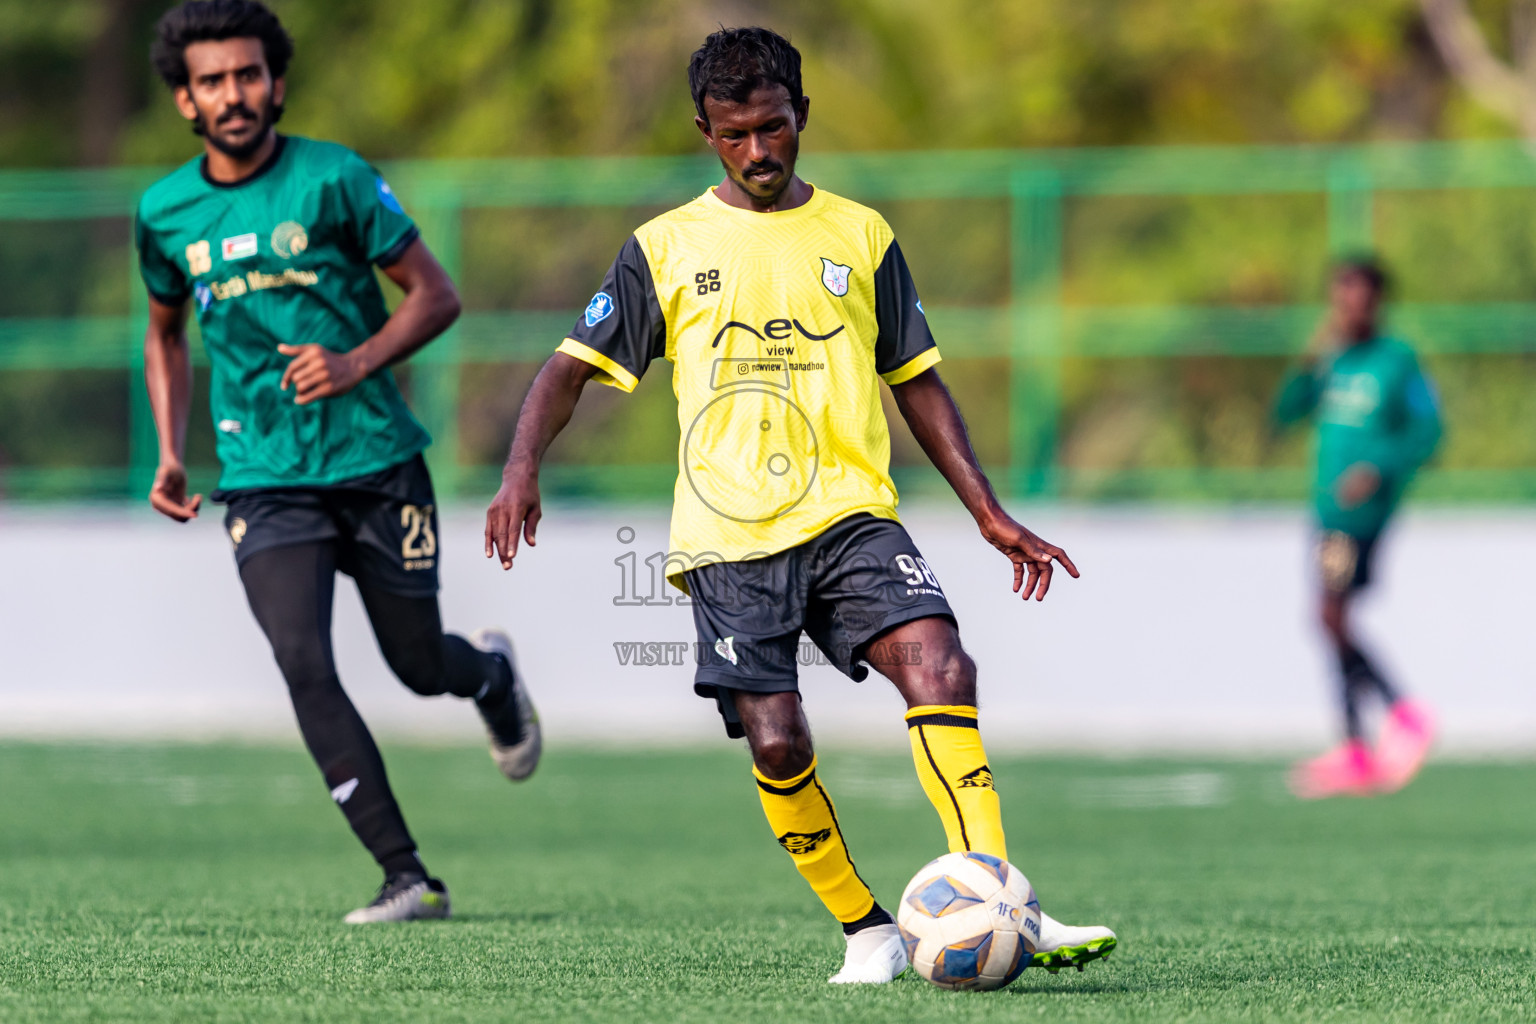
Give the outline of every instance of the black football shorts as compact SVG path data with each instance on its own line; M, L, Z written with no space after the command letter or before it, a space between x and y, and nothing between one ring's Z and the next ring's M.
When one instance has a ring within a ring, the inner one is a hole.
M709 564L686 572L698 639L694 690L701 696L717 700L729 736L743 735L732 694L737 690L767 693L798 691L798 667L816 652L856 682L868 677L868 668L863 662L873 641L897 625L931 616L955 617L934 574L901 523L861 513L838 522L810 541L762 559ZM801 647L802 630L815 648Z
M301 543L333 542L337 548L337 567L362 584L407 597L433 597L438 591L438 521L432 484L424 459L419 455L381 471L327 486L292 488L259 488L213 492L212 500L226 504L225 528L233 544L237 566L266 549Z

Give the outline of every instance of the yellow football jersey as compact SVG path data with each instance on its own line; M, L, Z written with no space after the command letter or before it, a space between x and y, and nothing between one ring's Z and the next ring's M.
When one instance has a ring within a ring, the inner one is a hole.
M709 190L697 199L646 223L625 243L599 291L559 350L598 367L597 379L630 392L656 356L671 361L681 434L667 575L681 586L680 573L703 564L759 558L803 543L849 515L861 512L896 520L897 493L889 474L890 443L878 383L899 384L935 365L940 358L905 261L884 218L870 209L817 188L804 206L765 214L731 207Z

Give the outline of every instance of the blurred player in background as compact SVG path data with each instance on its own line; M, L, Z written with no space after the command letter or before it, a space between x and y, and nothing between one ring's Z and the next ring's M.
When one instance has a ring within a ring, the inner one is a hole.
M1300 366L1288 377L1278 397L1276 415L1283 425L1315 415L1317 426L1314 495L1320 531L1316 548L1321 590L1321 620L1339 664L1345 740L1338 748L1294 768L1292 790L1306 798L1393 791L1410 781L1422 764L1433 738L1433 718L1424 704L1403 697L1361 649L1350 624L1354 596L1369 583L1378 541L1415 471L1433 454L1442 433L1436 398L1410 346L1381 332L1381 309L1388 285L1387 273L1373 257L1341 261L1331 276L1329 314L1314 336ZM1368 745L1362 720L1363 702L1374 695L1388 709L1375 747Z
M863 679L869 662L891 680L908 704L906 722L919 778L943 823L950 849L1007 858L999 802L978 729L975 665L961 646L954 615L934 575L898 519L879 381L884 380L918 441L973 515L983 537L1012 561L1014 590L1043 600L1056 562L1077 576L1066 554L1033 534L1006 514L976 460L960 414L935 368L940 357L901 250L878 213L803 182L794 170L810 102L802 94L799 52L766 28L744 28L713 33L691 59L689 75L699 128L725 167L725 179L697 199L642 226L624 245L583 317L540 372L523 406L500 490L487 514L486 551L510 568L521 535L532 545L541 513L538 474L542 458L591 379L631 392L654 359L670 360L683 434L672 524L670 578L690 593L701 648L715 653L697 668L695 691L718 704L728 735L749 740L760 800L773 832L846 936L844 965L832 982L887 983L908 964L899 930L856 871L816 761L798 690L796 656L802 629L847 676ZM1054 969L1095 960L1114 948L1109 929L1070 927L1043 915L1035 963Z
M509 779L526 778L540 757L540 726L512 663L507 635L484 629L471 641L442 631L438 603L437 517L432 485L421 453L431 439L409 412L388 368L422 347L452 323L460 311L456 290L383 180L365 161L340 145L277 135L292 42L274 15L251 0L186 2L161 17L151 59L204 144L204 153L148 189L137 212L136 241L150 304L145 370L161 450L150 501L157 510L182 523L198 516L201 495L188 496L183 456L192 380L185 329L189 301L195 306L212 369L210 400L223 476L212 500L227 504L226 525L248 601L287 682L303 738L352 828L386 873L376 900L346 916L351 924L449 916L448 890L424 866L392 793L377 745L339 682L330 644L335 572L354 577L385 659L399 679L418 694L473 698L489 730L493 757ZM391 316L375 277L376 266L406 293Z

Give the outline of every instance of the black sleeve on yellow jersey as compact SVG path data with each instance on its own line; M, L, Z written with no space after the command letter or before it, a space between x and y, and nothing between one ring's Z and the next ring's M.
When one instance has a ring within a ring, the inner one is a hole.
M605 276L601 289L593 298L559 350L598 367L597 379L627 391L633 390L651 361L665 355L666 325L647 258L637 239L632 235L626 242Z
M162 252L140 213L135 220L135 242L138 253L140 274L148 292L155 301L166 306L177 307L186 301L191 291L187 277L180 266Z
M939 361L939 353L906 263L898 244L892 240L875 274L875 302L878 333L875 349L876 370L888 384L895 385L915 377Z

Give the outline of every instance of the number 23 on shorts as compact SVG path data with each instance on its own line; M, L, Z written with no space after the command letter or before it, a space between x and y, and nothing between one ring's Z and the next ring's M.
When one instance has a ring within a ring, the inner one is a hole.
M437 549L437 540L433 525L434 505L419 506L407 504L401 507L400 525L406 531L400 547L405 569L431 568Z

